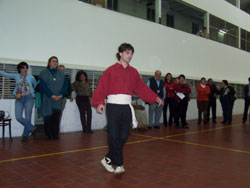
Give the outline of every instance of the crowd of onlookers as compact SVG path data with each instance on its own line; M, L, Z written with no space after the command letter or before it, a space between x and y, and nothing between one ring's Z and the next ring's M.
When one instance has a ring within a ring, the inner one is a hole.
M174 79L173 78L171 73L167 73L165 76L165 80L161 80L161 71L157 70L154 77L150 78L147 83L147 84L158 96L164 100L164 107L159 106L155 103L149 106L148 116L149 122L148 129L156 128L160 128L159 123L160 119L163 113L163 121L164 125L171 127L174 123L176 128L189 128L186 117L191 90L185 79L185 75L182 74ZM234 104L235 99L235 91L233 87L229 86L227 80L222 80L220 89L214 84L213 79L209 78L207 82L205 77L200 79L200 83L196 86L197 94L198 121L197 124L200 125L201 123L206 124L210 121L210 110L212 110L212 123L216 124L216 100L218 94L221 103L223 114L223 121L220 123L230 125L232 122L232 112ZM142 127L146 120L146 113L141 114L143 109L144 111L143 102L139 105L134 101L134 106L136 110L139 121ZM244 123L246 118L249 104L249 101L245 108ZM248 89L245 93L249 96ZM169 108L169 114L167 112ZM249 88L248 84L246 87Z
M64 73L65 69L64 65L58 65L58 58L54 56L49 58L47 67L39 75L39 79L37 82L33 76L28 74L28 70L29 66L26 62L22 62L17 65L18 74L10 74L0 70L0 75L10 78L15 79L16 83L14 94L16 96L15 109L16 120L24 126L24 130L22 136L22 141L27 141L29 136L35 134L37 129L31 122L31 116L34 103L34 96L36 96L35 102L37 107L44 118L44 128L46 136L50 139L59 139L59 130L62 113L65 107L66 99L68 99L72 102L74 97L80 113L80 119L84 133L94 133L91 129L92 113L90 100L92 95L91 88L86 72L81 70L77 72L75 79L72 83ZM145 103L140 99L134 96L133 105L138 123L138 129L145 129L148 123L147 129L160 128L160 120L163 113L163 124L170 127L174 124L176 128L189 128L186 117L191 90L185 79L185 75L182 74L174 79L171 73L166 73L164 81L161 77L162 75L161 71L157 70L154 77L150 78L147 82L147 86L151 88L164 102L164 106L160 106L155 103L149 105L148 114L145 110ZM232 122L232 114L235 98L235 89L229 85L227 80L222 80L220 89L219 90L210 77L207 81L203 76L196 87L197 91L198 125L202 124L207 124L211 119L214 124L216 123L216 101L218 94L220 100L223 113L223 120L221 123L230 125ZM246 123L248 110L250 103L250 77L249 82L244 88L245 104L243 119L243 123ZM210 119L210 111L212 111L212 115ZM22 115L24 110L25 116Z

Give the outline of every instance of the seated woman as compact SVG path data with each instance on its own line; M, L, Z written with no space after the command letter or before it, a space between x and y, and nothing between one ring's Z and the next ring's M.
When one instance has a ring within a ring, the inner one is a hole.
M146 127L147 121L147 114L145 110L145 103L139 98L134 98L133 103L132 101L133 105L133 108L134 106L136 119L138 121L138 125L137 130L144 131L147 129L147 125Z

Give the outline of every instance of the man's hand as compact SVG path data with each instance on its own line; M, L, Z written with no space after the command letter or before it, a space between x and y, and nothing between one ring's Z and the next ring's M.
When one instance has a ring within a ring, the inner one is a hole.
M156 100L157 104L158 102L158 107L162 105L164 105L164 103L161 98L157 97Z
M103 114L104 112L105 106L103 104L99 104L101 105L98 105L97 110L98 113Z

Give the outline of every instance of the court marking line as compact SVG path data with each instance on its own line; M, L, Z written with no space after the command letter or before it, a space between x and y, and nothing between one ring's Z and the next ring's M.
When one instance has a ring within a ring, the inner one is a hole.
M193 134L207 132L215 130L229 128L239 126L243 124L235 124L237 125L226 126L203 130L184 133L174 135L170 135L162 137L155 137L147 135L143 135L134 133L132 135L142 136L143 137L148 138L150 139L135 141L131 142L127 142L126 145L129 145L134 144L147 142L157 140L162 140L176 142L189 144L193 145L206 147L215 148L223 150L233 151L245 153L249 153L250 155L250 152L246 151L233 149L220 147L207 145L200 144L196 143L181 141L180 140L168 139L169 138L180 136ZM50 153L38 155L24 157L8 159L4 160L0 160L0 163L23 160L37 158L52 156L78 152L94 150L108 148L108 146L106 145L104 146L99 146L90 148L86 148L82 149L72 150L60 152Z
M51 156L66 154L73 153L81 152L86 151L102 149L107 148L109 147L106 145L104 146L100 146L88 148L78 149L76 150L72 150L60 152L51 153L36 155L23 157L17 158L8 159L4 160L0 160L0 163L4 163L8 162L24 160L29 159L39 158ZM138 140L140 141L127 142L126 145L129 144L127 145L141 143L152 141L157 139L150 138L152 139Z
M241 150L237 149L228 148L217 146L203 144L199 144L197 143L184 141L171 139L163 139L161 140L165 140L167 141L179 143L193 145L203 147L215 149L222 150L230 151L234 152L243 153L250 154L250 151Z
M235 127L241 126L243 124L237 124L235 125L231 125L227 126L219 127L212 128L198 131L194 131L190 132L182 133L171 135L161 137L156 137L148 135L145 135L134 133L131 134L133 135L149 138L153 138L157 139L158 138L158 139L171 138L175 137L188 135L200 133L213 131L216 130L225 129Z

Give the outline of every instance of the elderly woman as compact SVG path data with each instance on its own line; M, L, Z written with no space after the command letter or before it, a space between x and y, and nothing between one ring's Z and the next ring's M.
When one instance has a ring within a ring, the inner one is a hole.
M0 75L13 79L15 79L16 83L16 85L14 91L14 95L16 96L15 107L15 112L16 120L24 126L24 130L22 136L22 140L20 141L24 142L28 140L28 136L35 133L36 128L32 125L31 121L32 111L34 103L34 98L33 100L34 92L34 88L37 84L36 80L35 79L32 75L27 75L28 69L28 64L25 62L21 62L17 65L17 69L18 73L16 74L12 74L1 71L0 70ZM23 110L25 113L25 117L23 117Z
M42 96L41 111L44 118L44 123L45 133L49 140L54 139L58 139L59 137L59 128L61 115L62 111L61 112L62 104L62 100L66 93L67 89L67 82L66 82L64 73L58 69L58 58L54 56L53 56L49 58L47 68L40 73L39 77L41 90L42 90Z

